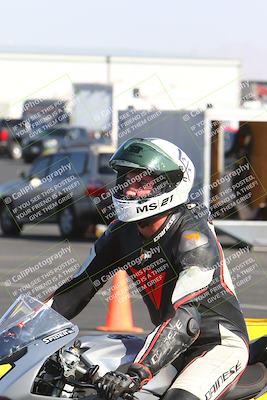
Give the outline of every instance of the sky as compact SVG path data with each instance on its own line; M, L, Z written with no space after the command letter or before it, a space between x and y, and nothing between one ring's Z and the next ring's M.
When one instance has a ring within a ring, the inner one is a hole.
M169 56L183 58L237 59L242 61L244 79L259 80L267 80L267 54L266 49L267 27L266 19L267 11L267 4L266 0L167 0L96 0L12 0L8 2L0 0L1 23L0 28L0 51L46 53L69 53L95 55Z

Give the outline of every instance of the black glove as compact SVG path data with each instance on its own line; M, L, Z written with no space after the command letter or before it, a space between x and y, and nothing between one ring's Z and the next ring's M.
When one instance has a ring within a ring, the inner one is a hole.
M100 396L104 399L111 400L115 400L119 397L126 393L134 393L140 389L140 380L138 376L131 376L127 374L117 371L112 371L107 373L98 381L97 385L97 389Z

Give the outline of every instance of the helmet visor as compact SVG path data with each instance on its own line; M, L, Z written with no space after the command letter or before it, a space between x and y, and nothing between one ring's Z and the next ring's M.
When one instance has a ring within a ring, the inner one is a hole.
M116 198L132 200L130 199L138 199L142 202L146 199L156 197L171 190L181 182L183 175L182 171L174 171L157 174L153 171L149 170L132 168L118 167L118 172L116 184L116 188L113 189L113 194Z
M110 166L116 170L120 167L133 168L144 169L153 171L158 174L159 173L174 171L180 169L176 162L168 156L164 151L154 144L146 141L142 139L129 139L126 143L122 144L112 157L110 160Z

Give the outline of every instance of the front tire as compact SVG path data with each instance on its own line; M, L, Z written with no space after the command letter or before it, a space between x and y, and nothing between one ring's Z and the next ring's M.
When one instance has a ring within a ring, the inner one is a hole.
M62 237L67 238L72 238L83 237L85 233L86 229L86 228L80 225L78 225L76 216L73 207L70 206L65 208L59 212L58 223L60 232Z
M24 226L16 223L8 209L5 206L2 210L0 217L0 223L3 234L9 236L19 236L22 230L23 227Z

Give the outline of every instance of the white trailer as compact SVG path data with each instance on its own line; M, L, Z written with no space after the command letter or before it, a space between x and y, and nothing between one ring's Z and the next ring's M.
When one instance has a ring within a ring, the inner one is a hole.
M98 122L102 115L112 114L112 140L116 143L117 133L117 111L129 107L140 109L181 110L196 110L200 112L209 106L225 108L232 108L239 107L241 88L241 63L236 60L216 60L166 58L83 56L71 55L21 54L1 53L0 58L1 71L0 78L0 113L2 117L11 118L17 118L21 116L23 102L28 99L39 98L58 98L64 100L74 100L74 85L91 84L112 86L112 101L106 101L93 111ZM86 114L89 102L88 98L83 106ZM112 104L111 108L107 104Z

